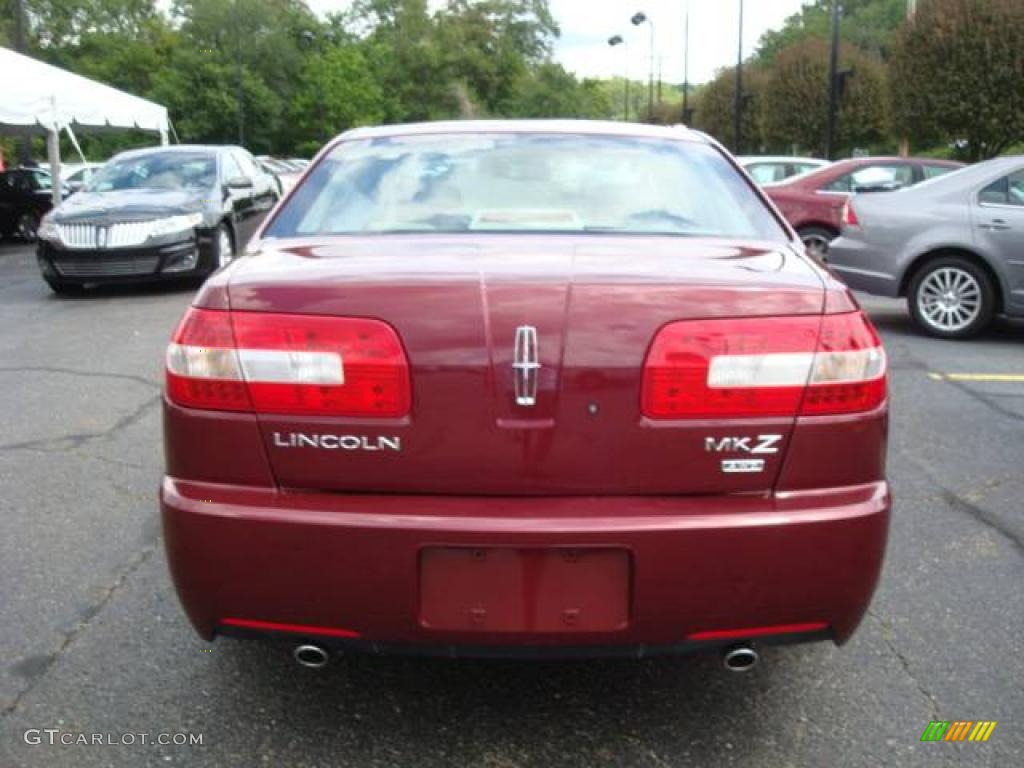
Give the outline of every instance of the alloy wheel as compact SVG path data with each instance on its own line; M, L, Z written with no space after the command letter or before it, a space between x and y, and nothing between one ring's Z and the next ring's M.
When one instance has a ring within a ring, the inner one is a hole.
M24 213L18 218L17 229L18 235L24 240L30 241L35 240L38 227L38 220L32 213Z
M827 254L830 242L827 238L819 234L808 234L801 237L806 249L811 256L822 258Z
M916 300L920 316L928 323L942 332L955 332L967 327L976 320L982 310L982 297L981 288L975 277L965 270L950 266L946 266L933 271L922 280L918 290Z

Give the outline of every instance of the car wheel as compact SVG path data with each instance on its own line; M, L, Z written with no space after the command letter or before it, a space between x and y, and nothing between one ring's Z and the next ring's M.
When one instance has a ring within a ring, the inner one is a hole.
M993 281L985 271L967 259L960 257L946 257L931 261L916 273L909 286L908 301L912 317L921 328L933 336L952 339L970 337L984 330L991 322L995 314L996 296Z
M75 295L82 295L85 291L85 286L77 283L67 283L56 281L51 278L45 277L44 279L48 286L55 294L68 296Z
M232 262L235 257L235 252L233 240L231 233L226 225L222 224L218 226L215 235L215 256L214 265L216 269L222 268Z
M35 240L39 224L39 218L35 213L29 212L24 212L18 219L16 229L18 236L23 240L31 242Z
M823 227L811 226L798 229L798 234L804 244L809 255L819 259L824 259L828 251L829 243L838 236L835 232Z

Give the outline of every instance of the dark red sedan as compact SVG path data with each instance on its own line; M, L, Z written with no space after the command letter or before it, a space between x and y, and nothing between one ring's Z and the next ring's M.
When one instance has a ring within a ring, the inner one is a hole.
M886 357L877 334L846 288L804 255L795 236L721 147L687 130L609 122L445 122L353 130L332 142L265 224L247 254L206 282L167 348L165 412L166 468L160 499L170 567L186 612L202 638L230 635L288 638L300 663L320 667L334 648L458 655L602 655L721 649L730 669L750 668L762 643L850 639L872 598L886 543L891 498L885 475L887 419Z
M764 186L764 191L796 230L809 252L818 257L827 254L828 244L839 235L843 206L851 194L893 190L946 174L964 166L952 161L895 157L865 157L839 161L822 169L801 175L779 183Z

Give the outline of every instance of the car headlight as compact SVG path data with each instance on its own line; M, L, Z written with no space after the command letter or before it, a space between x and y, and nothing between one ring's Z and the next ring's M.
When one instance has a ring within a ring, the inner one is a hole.
M157 237L182 232L196 227L202 223L204 216L200 213L193 213L191 214L174 216L156 220L151 223L150 234L151 237Z
M59 228L50 214L46 214L41 220L37 230L37 238L61 245L61 240Z

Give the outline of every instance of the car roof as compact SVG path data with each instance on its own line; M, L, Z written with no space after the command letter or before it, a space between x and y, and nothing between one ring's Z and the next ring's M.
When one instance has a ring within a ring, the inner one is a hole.
M820 158L797 156L770 156L746 155L735 158L742 164L753 163L808 163L818 165L828 165L831 161Z
M947 192L970 188L990 183L1008 174L1021 168L1024 163L1024 155L1012 155L994 158L961 168L953 173L943 175L914 186L906 188L906 192L913 192L922 196L941 195Z
M118 153L117 157L124 158L143 156L147 154L164 153L193 153L198 152L219 153L228 150L237 150L242 148L234 145L219 145L177 144L175 145L164 145L128 150Z
M829 180L839 177L848 172L868 165L894 163L930 164L953 168L961 168L964 164L953 161L925 157L877 156L866 156L842 159L830 164L780 181L764 185L768 187L804 187L819 180Z
M637 138L654 138L691 141L699 143L708 143L708 139L698 132L690 130L681 125L665 126L616 121L552 119L548 120L475 120L439 121L355 128L341 134L336 140L343 140L439 134L518 133L617 136Z

